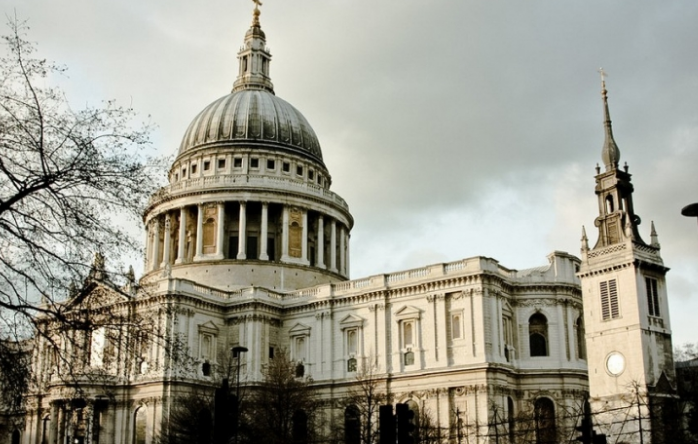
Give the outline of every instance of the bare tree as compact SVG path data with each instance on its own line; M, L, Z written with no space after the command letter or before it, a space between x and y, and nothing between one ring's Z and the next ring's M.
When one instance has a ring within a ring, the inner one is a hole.
M428 407L423 406L419 411L418 417L414 419L417 425L416 432L417 438L416 442L420 444L445 444L449 442L449 429L440 426L431 411Z
M155 439L158 444L209 444L213 441L214 401L212 390L199 387L188 395L180 396L172 400L169 415L163 419L160 436Z
M342 403L344 410L344 427L345 439L346 443L357 442L364 444L374 444L379 442L379 407L387 402L387 394L385 388L385 378L378 376L376 367L367 363L374 361L368 357L359 367L355 377L355 382Z
M51 330L75 327L87 331L83 318L67 315L72 308L63 301L75 294L79 285L90 273L95 252L100 252L100 257L109 256L116 266L110 271L101 266L100 273L108 274L113 281L126 281L122 266L116 261L137 255L139 241L124 228L126 223L138 223L149 197L157 188L151 167L160 168L160 160L146 158L149 129L148 125L134 123L134 111L109 102L75 111L61 90L50 85L51 77L63 74L66 68L37 57L35 45L26 39L27 23L14 19L9 21L9 35L3 37L6 52L0 59L0 268L0 340L10 343L21 341L34 334L49 334L49 343L54 343L49 331L36 325L36 318L51 320ZM13 348L0 347L0 363L5 362ZM3 370L0 376L13 379L15 374ZM114 285L113 290L120 291L122 285ZM56 322L65 326L56 328Z
M698 342L693 343L688 342L674 348L674 360L676 363L680 362L689 361L698 358Z
M318 442L321 428L320 404L316 391L311 387L312 379L303 375L302 364L292 361L284 350L272 358L263 371L264 378L260 386L250 391L248 403L243 404L240 412L241 416L240 442L279 444L304 443Z

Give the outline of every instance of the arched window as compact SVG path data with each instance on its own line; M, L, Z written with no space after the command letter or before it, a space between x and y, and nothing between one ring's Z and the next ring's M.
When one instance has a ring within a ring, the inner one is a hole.
M293 414L292 421L292 439L294 444L306 444L308 441L308 418L306 413L302 410L298 410Z
M529 318L529 336L530 356L534 357L539 356L548 356L548 343L547 345L548 331L547 319L542 313L536 313Z
M403 346L406 347L411 347L413 344L413 323L411 322L405 322L403 328Z
M146 444L146 440L147 420L146 414L145 407L141 406L135 411L134 418L134 444Z
M585 334L584 321L581 315L577 320L575 326L575 331L577 351L577 358L584 360L586 359L586 353Z
M49 442L49 438L50 420L49 416L47 416L43 418L42 423L42 439L41 443L44 444L48 444Z
M356 405L351 405L345 408L344 417L345 439L345 444L360 444L361 440L360 429L360 412Z
M419 407L417 403L413 400L407 400L406 404L409 410L413 412L413 416L412 417L411 422L414 426L414 434L416 438L415 442L420 442L420 434L424 433L420 429L420 424Z
M605 200L606 206L606 214L610 214L614 212L614 203L613 196L609 195L608 195Z
M536 444L554 444L558 443L557 438L555 418L555 410L553 402L547 398L540 398L535 402L534 411Z

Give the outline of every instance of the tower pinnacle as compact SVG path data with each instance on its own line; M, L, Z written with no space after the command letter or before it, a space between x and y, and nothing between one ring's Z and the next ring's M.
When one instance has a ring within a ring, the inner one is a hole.
M620 160L620 152L613 137L612 128L608 104L607 93L605 81L607 74L601 67L598 72L601 74L602 94L604 109L604 116L605 138L604 145L602 151L602 159L604 163L606 172L617 168Z

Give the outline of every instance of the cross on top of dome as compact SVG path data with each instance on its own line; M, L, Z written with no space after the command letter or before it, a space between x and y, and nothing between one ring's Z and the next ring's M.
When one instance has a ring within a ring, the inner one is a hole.
M255 8L253 12L253 19L252 26L255 27L260 27L259 17L260 13L259 6L262 6L262 2L259 0L252 0L253 3L255 3Z

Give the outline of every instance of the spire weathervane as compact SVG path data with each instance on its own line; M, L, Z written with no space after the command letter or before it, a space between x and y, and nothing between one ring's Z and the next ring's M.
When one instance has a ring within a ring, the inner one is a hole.
M251 1L255 4L255 8L253 12L253 21L252 26L259 27L260 27L259 17L260 13L259 6L263 6L261 0L253 0Z
M611 122L608 106L608 96L605 83L605 79L608 75L606 71L600 67L598 71L601 76L602 89L601 93L603 102L604 113L605 140L602 152L602 159L605 165L606 171L617 168L620 158L620 152L613 138Z

